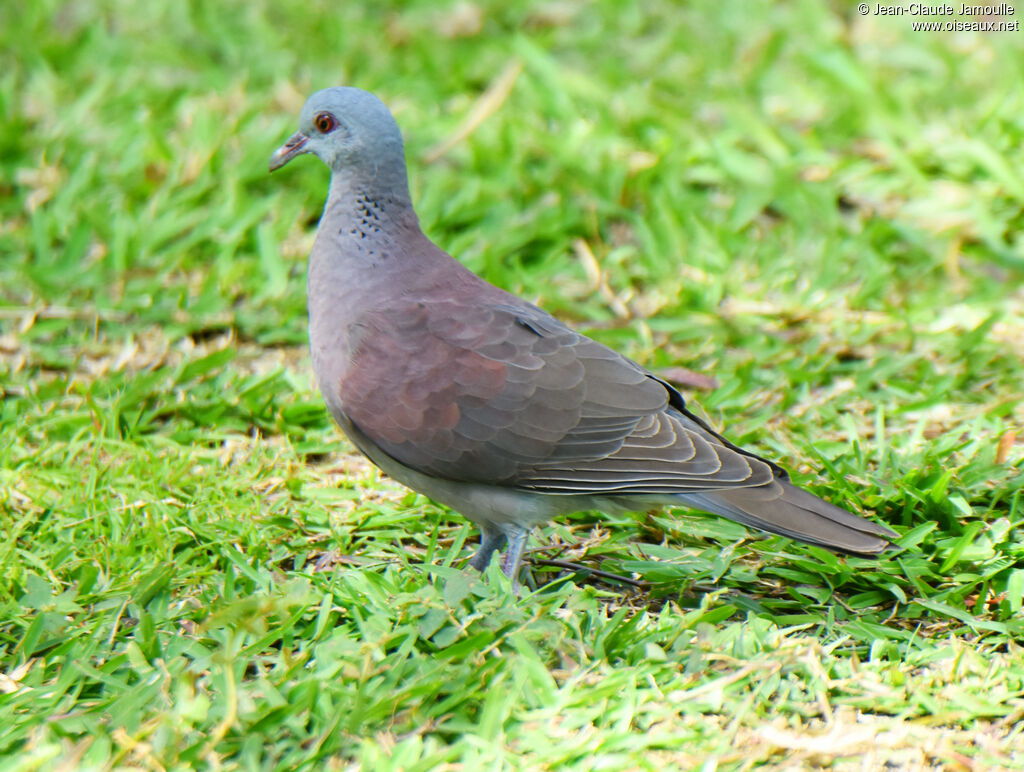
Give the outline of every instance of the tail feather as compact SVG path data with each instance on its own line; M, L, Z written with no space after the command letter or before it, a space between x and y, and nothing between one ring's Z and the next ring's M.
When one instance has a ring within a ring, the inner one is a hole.
M884 527L853 514L783 480L778 479L771 485L679 495L677 499L691 507L721 515L746 525L841 552L872 555L882 552L898 534Z

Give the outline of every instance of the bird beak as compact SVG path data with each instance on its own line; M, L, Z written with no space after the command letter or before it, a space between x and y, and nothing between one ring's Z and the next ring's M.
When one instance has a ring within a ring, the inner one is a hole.
M273 172L286 164L296 156L309 152L306 148L306 144L309 138L301 132L296 132L287 140L285 144L278 148L272 155L269 162L269 171Z

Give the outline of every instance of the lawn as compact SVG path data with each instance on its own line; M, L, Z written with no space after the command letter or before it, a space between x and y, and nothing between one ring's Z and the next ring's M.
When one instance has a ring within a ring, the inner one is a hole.
M913 32L910 17L861 15L852 3L740 1L383 3L42 1L0 7L0 769L307 770L1024 769L1024 90L1024 32ZM306 157L269 176L268 157L293 130L306 94L336 83L366 87L389 103L405 133L414 201L426 232L469 267L672 380L693 372L714 378L683 389L692 406L734 440L781 462L811 491L897 529L900 547L877 560L842 557L687 510L567 517L532 534L527 585L518 597L495 566L482 578L464 568L478 535L463 518L391 482L355 453L332 424L313 383L306 346L305 265L328 184L326 168Z

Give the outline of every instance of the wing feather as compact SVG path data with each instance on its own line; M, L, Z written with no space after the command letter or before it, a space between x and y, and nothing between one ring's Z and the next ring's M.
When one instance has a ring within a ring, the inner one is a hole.
M532 305L461 304L449 299L431 303L422 300L367 313L357 322L350 363L337 387L346 416L380 448L407 467L444 479L485 482L549 493L654 494L715 490L764 485L773 479L773 465L732 446L687 413L679 394L621 355L575 332Z

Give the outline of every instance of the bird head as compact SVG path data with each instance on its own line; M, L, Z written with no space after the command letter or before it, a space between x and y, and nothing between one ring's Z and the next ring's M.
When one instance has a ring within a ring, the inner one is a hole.
M402 168L404 178L404 154L401 133L388 108L374 95L355 87L334 87L315 92L305 103L300 114L298 131L272 154L269 165L270 172L279 169L297 156L309 153L319 158L336 174L358 177L377 177L379 172L398 163Z

